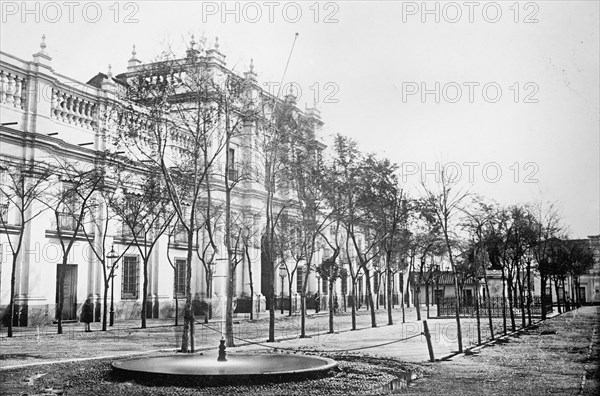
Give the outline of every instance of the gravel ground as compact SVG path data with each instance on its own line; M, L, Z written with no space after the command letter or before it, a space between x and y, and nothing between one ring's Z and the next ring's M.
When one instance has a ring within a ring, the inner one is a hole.
M120 378L118 374L113 373L110 365L111 360L90 361L74 363L65 363L11 370L0 373L3 383L2 390L5 395L50 395L54 394L75 395L224 395L232 394L280 395L338 395L361 394L381 394L388 383L402 374L410 372L413 376L422 375L423 369L417 365L404 363L390 359L373 358L359 355L322 355L338 361L338 369L329 371L323 378L281 383L209 387L193 386L163 386L156 382L149 384L140 384L135 381Z
M553 318L537 326L522 332L520 336L509 337L507 342L500 343L477 350L472 354L461 355L441 364L429 365L430 369L424 377L415 381L404 394L417 395L429 394L460 395L536 395L547 394L570 395L600 395L600 344L598 336L600 329L600 307L584 307Z

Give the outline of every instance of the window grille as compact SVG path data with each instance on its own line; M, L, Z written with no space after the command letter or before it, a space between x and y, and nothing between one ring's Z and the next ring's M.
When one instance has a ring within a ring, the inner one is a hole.
M174 296L177 298L182 298L185 296L186 276L186 259L175 259L175 266L176 268L175 273Z
M138 299L139 293L139 261L137 256L126 256L123 258L122 273L122 299Z
M304 274L304 268L302 267L298 267L296 277L296 289L297 293L301 293L302 289Z

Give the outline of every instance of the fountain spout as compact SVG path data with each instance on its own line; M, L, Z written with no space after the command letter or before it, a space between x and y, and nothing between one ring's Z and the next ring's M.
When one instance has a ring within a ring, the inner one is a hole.
M225 341L226 340L222 339L220 341L218 357L217 361L222 362L227 361L226 354L226 350Z

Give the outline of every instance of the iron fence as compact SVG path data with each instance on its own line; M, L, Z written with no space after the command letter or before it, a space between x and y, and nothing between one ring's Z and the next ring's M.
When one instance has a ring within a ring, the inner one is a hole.
M490 297L486 299L480 298L478 302L480 315L482 317L488 317L491 310L491 317L502 317L504 312L510 316L509 306L510 307L508 298L498 297ZM456 297L438 298L437 309L437 313L438 317L455 316L456 312ZM477 308L475 298L471 297L460 298L459 316L476 316L476 310ZM535 316L541 316L542 302L541 296L533 296L531 304L531 314ZM516 314L521 314L521 302L519 298L513 300L513 312ZM544 304L546 307L546 312L552 312L552 304L550 295L545 297ZM528 309L527 300L525 297L523 304L526 314Z

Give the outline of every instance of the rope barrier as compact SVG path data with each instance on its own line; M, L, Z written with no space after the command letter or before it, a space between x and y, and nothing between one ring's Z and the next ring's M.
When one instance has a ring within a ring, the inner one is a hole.
M318 350L320 352L346 352L374 348L388 345L409 340L424 335L422 332L411 336L401 339L373 345L353 348L343 349ZM234 339L245 342L245 343L249 344L262 346L267 348L285 350L297 352L308 351L305 349L289 348L269 345L244 339L239 337L233 336ZM215 329L211 327L204 323L197 322L195 323L200 324L207 328L216 332L220 333L220 330Z

